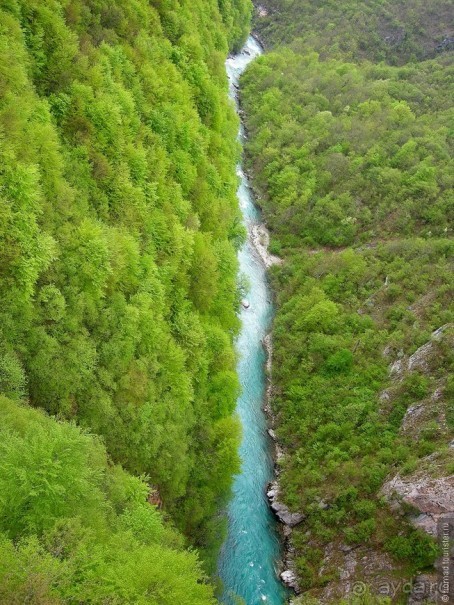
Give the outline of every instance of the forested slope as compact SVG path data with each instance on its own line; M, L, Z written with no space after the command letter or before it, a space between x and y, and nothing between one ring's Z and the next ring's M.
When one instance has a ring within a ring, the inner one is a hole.
M254 23L254 29L267 45L273 47L290 43L297 38L303 40L307 50L315 50L325 57L340 54L348 60L369 59L377 61L384 60L392 64L402 64L411 60L429 59L454 48L454 24L451 0L412 0L408 2L389 0L345 0L341 2L334 0L264 0L258 3L260 9L257 13Z
M5 605L77 603L106 604L214 605L212 587L202 582L203 574L196 553L183 550L183 540L179 534L168 526L164 526L160 513L147 502L149 487L145 482L110 464L104 447L99 439L80 430L74 424L60 423L45 416L43 412L23 407L1 396L0 406L0 603Z
M241 43L247 32L250 10L247 0L158 0L150 3L144 0L1 0L0 5L0 197L0 371L1 413L8 412L8 422L1 423L8 454L0 467L3 544L3 603L11 603L29 581L30 565L41 569L50 595L32 602L107 602L93 587L93 597L81 578L79 596L71 590L81 565L92 566L91 551L102 551L91 572L104 580L112 602L153 603L165 580L155 561L169 559L168 572L187 580L187 593L169 592L168 603L209 603L209 591L195 582L201 576L193 555L166 552L181 545L178 539L162 537L158 515L147 508L145 485L111 465L118 464L131 473L143 476L179 529L200 549L209 568L224 530L216 514L229 492L231 476L238 467L239 424L233 414L238 388L232 342L237 329L236 249L243 236L236 200L237 121L228 99L224 63L229 49ZM144 565L143 585L135 594L117 585L117 556L135 577L137 565ZM153 526L150 536L134 536L140 521L135 512L126 524L127 502ZM19 407L26 403L83 427L81 431ZM36 518L27 512L36 500L44 504ZM16 474L20 496L7 485ZM108 458L97 438L85 436L84 429L102 438ZM48 456L49 464L37 469L40 455ZM55 531L63 536L60 544L52 547ZM130 546L122 555L118 546L124 539ZM110 483L123 494L108 494ZM9 566L18 571L9 584Z
M283 265L272 268L271 277L277 304L274 334L272 406L278 440L284 449L279 480L283 498L292 510L304 512L306 520L291 532L289 565L295 570L301 589L326 602L348 595L356 580L376 592L396 578L410 579L424 570L429 573L438 549L432 537L440 514L454 511L453 404L453 257L452 222L454 213L452 128L453 64L449 51L434 59L397 66L360 60L380 57L373 37L363 45L362 30L351 20L346 49L332 43L324 20L307 19L308 2L276 2L268 18L269 40L276 49L257 60L242 78L242 101L249 135L247 147L249 166L271 233L271 252L283 257ZM353 5L364 19L371 13L379 20L380 10L372 3L329 3L322 14L333 11L346 16ZM394 3L394 9L411 11L423 31L426 10L418 2ZM290 47L279 47L279 39L291 40ZM402 581L393 597L401 599ZM438 13L443 24L443 2ZM303 38L293 38L297 29Z

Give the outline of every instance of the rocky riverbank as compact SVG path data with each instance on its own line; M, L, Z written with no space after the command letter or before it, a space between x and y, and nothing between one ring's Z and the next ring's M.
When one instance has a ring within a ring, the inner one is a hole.
M269 268L274 265L282 264L282 259L269 253L268 249L270 238L269 233L264 224L260 224L253 225L250 232L250 240L253 246L266 268Z
M303 521L305 517L303 513L299 512L292 512L285 504L280 501L280 487L279 483L280 463L284 456L284 452L277 439L274 428L275 424L275 418L273 414L271 406L272 388L272 355L273 351L271 334L267 334L262 342L266 355L266 368L267 380L266 395L264 405L264 410L267 416L269 426L268 433L273 442L274 448L273 452L275 464L275 480L269 483L267 487L267 498L271 509L281 524L281 534L283 542L283 556L280 574L281 581L298 595L301 591L295 570L294 553L294 549L291 544L291 537L292 529Z
M237 401L237 410L243 429L240 453L243 463L241 471L235 478L233 494L228 511L228 535L219 559L219 575L223 583L224 595L221 600L230 602L233 591L246 603L257 603L264 601L274 605L281 605L286 602L288 594L284 586L275 573L275 562L282 557L281 545L278 540L278 524L273 518L261 488L274 478L273 463L268 456L263 456L263 451L269 446L267 432L269 427L266 415L261 411L266 380L260 346L270 328L272 317L271 295L266 278L266 267L270 266L270 260L266 254L266 236L261 225L261 217L246 173L240 163L237 169L240 185L238 192L239 204L248 233L248 242L239 252L240 273L249 285L249 293L242 301L241 330L236 343L238 354L238 374L243 391ZM249 38L245 47L238 55L232 56L225 62L230 84L230 97L237 101L239 79L243 71L254 58L260 55L260 47L253 38Z

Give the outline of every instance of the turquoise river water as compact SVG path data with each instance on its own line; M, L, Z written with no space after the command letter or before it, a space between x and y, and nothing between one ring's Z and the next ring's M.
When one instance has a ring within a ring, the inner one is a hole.
M237 403L237 409L243 428L243 436L240 452L242 463L241 473L234 479L233 496L228 508L228 536L220 554L218 571L225 587L220 601L226 605L236 605L239 601L234 596L242 597L246 605L282 605L286 600L287 593L277 576L277 566L280 556L280 549L276 521L268 506L265 492L267 483L273 478L273 463L265 416L262 410L265 392L264 352L261 341L269 329L273 311L264 266L249 239L239 252L240 272L247 277L250 289L247 295L250 307L241 311L242 328L237 343L239 375L242 387L242 393ZM251 36L242 51L237 55L228 59L226 65L230 86L230 95L237 104L237 88L240 75L249 63L261 53L261 48ZM237 170L241 180L238 195L241 210L249 235L253 225L261 222L260 212L255 205L247 179L240 165ZM244 142L244 131L242 126L238 137Z

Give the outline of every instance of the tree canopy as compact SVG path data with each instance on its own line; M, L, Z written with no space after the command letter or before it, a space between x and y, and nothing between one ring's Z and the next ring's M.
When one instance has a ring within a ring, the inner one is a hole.
M407 516L397 517L386 503L380 491L386 478L394 475L440 477L453 473L451 397L453 297L453 187L452 110L453 76L452 52L432 53L433 58L416 62L414 58L427 58L426 42L430 27L444 31L444 2L439 3L425 31L420 31L432 4L417 2L264 2L256 19L258 30L271 51L252 63L242 78L241 95L248 133L247 152L248 167L271 234L271 252L283 257L283 264L272 268L271 279L277 307L274 329L272 408L276 416L276 434L286 454L280 459L282 496L290 507L307 515L303 524L293 530L291 542L300 586L315 596L332 597L334 588L323 594L325 585L338 581L338 557L329 562L327 553L362 545L392 558L394 576L405 577L432 565L437 551L429 536L415 529ZM413 16L405 25L408 35L400 46L388 44L380 28L386 11L387 20ZM406 365L412 354L425 344L432 353L422 362ZM444 336L439 342L432 334L442 326ZM418 410L414 420L407 410ZM372 571L379 577L379 565Z
M1 413L22 418L14 430L2 425L2 532L3 603L22 602L37 573L36 602L151 603L211 603L211 591L204 584L196 554L182 551L180 538L168 538L158 513L146 503L146 484L127 475L143 476L172 521L201 552L205 570L211 570L225 527L217 512L229 495L232 474L238 470L239 423L233 413L238 392L233 341L238 328L237 249L244 236L236 200L237 118L229 100L224 63L229 51L241 45L247 33L251 7L248 0L49 0L5 0L0 2L0 373ZM108 490L123 490L134 506L114 504ZM20 407L27 403L54 416L58 422ZM136 535L141 522L150 526L150 537Z

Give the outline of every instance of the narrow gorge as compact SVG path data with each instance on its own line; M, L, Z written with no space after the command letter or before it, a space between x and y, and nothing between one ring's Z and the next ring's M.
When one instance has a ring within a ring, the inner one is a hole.
M454 28L452 0L341 0L71 0L0 0L0 605L418 605L436 603L454 605L454 138Z
M286 590L278 579L280 547L276 521L268 505L265 490L267 484L273 477L272 443L267 433L267 421L263 410L266 386L264 339L269 330L273 312L271 297L266 278L266 266L274 260L266 255L266 249L260 245L260 234L263 229L260 212L255 203L247 178L240 164L238 171L241 180L238 192L239 203L248 235L247 241L239 252L240 274L247 284L248 290L241 314L242 328L236 345L239 353L238 371L242 388L237 407L243 430L243 437L240 450L242 465L241 472L236 478L233 488L233 496L228 509L229 524L228 537L221 552L219 563L219 574L223 582L224 590L222 600L226 605L233 605L239 595L249 605L268 603L272 605L282 605L286 597ZM230 84L230 95L235 101L238 109L238 87L240 75L251 61L261 53L261 48L251 36L240 53L229 58L226 65ZM246 138L242 125L239 136L241 143Z

